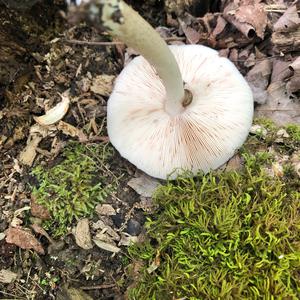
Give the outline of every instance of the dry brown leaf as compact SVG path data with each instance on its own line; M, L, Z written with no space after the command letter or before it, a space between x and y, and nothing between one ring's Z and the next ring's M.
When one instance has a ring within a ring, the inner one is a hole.
M130 179L128 183L127 184L132 188L140 195L146 197L151 197L153 193L160 184L160 183L158 180L151 177L145 174L143 174L139 177Z
M186 24L183 20L179 19L178 18L180 26L182 30L186 37L187 41L191 44L197 44L201 37L200 33L198 32L194 29Z
M120 248L111 244L107 243L95 238L94 240L93 238L94 243L100 248L107 251L111 252L116 253L120 252L121 250Z
M287 84L287 89L289 93L294 93L300 90L300 57L298 57L294 62L289 65L289 69L292 73L293 71L293 76L292 76Z
M223 32L224 29L227 23L225 19L223 17L219 16L218 15L217 22L217 23L212 33L212 35L216 37Z
M45 252L40 242L34 237L30 231L21 228L17 228L9 227L6 231L6 242L9 243L13 244L23 249L32 249L36 251L37 253L41 254L45 254Z
M271 83L284 80L292 75L292 71L289 68L290 63L285 61L279 60L278 59L273 61L273 68L271 78Z
M272 119L276 124L280 125L284 125L290 123L296 123L300 124L300 105L299 101L291 99L290 98L287 92L285 83L280 81L276 81L278 82L271 83L267 89L268 93L268 98L266 103L257 107L256 110L256 115L259 117L266 117Z
M298 27L300 23L300 18L299 18L296 5L289 7L273 26L274 30L282 32L283 31L290 31Z
M232 2L225 7L224 12L224 16L226 20L232 24L249 39L252 39L255 35L255 34L259 37L263 39L267 23L267 15L262 4L257 3L257 2L253 4L241 3L238 5Z
M109 204L98 204L96 207L96 212L100 215L104 215L109 216L116 215L116 212L114 208Z
M75 241L76 239L76 244L80 247L86 250L94 248L92 243L88 219L85 218L78 221L77 225L74 231Z
M268 95L267 91L267 87L269 83L269 79L272 69L272 64L270 60L266 59L256 64L248 73L246 77L247 80L252 90L254 98L254 101L260 104L264 104L266 102Z
M95 93L104 96L108 96L111 94L113 86L113 82L116 76L103 74L103 75L96 76L93 80L92 83L90 90Z
M3 283L10 283L14 282L17 278L18 274L11 271L9 270L4 269L0 270L0 282Z
M25 165L32 166L33 163L37 153L36 154L36 150L38 146L42 139L42 137L38 135L30 135L27 141L27 145L26 145L25 149L22 150L19 157L21 163Z
M47 220L51 218L50 214L46 207L42 205L38 204L35 198L36 197L31 196L31 212L32 216L39 218L43 220Z
M84 142L88 140L87 136L83 133L83 131L70 124L63 121L60 121L57 126L57 129L60 130L66 135L73 137L78 137L78 138L80 142Z
M35 223L31 225L31 227L34 231L36 233L46 237L50 243L53 243L53 240L52 239L44 229L39 225Z

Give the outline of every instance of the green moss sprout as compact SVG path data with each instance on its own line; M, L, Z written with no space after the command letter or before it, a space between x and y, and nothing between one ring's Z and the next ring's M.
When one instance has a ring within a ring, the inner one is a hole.
M62 155L63 161L51 168L45 168L39 165L33 169L32 173L37 179L39 183L38 187L33 187L33 194L36 198L38 203L46 207L51 215L51 219L43 222L44 228L50 231L56 237L65 234L73 221L83 217L87 217L92 215L96 204L105 200L106 197L116 189L117 178L110 172L107 166L107 162L113 153L113 149L108 145L98 144L88 145L84 145L77 143L71 143L64 151Z
M160 209L146 221L146 226L149 238L146 242L131 246L129 250L132 259L142 261L144 265L138 281L129 291L129 299L149 300L172 299L200 300L217 299L300 299L300 181L298 175L287 162L283 169L283 173L276 176L268 171L276 161L276 155L260 149L265 149L265 142L259 137L252 136L249 145L241 150L240 154L244 162L243 167L240 171L217 171L191 178L179 178L160 187L155 194L154 199L159 205ZM286 127L291 137L286 141L291 144L292 132L298 132L299 127ZM156 263L157 269L148 267Z

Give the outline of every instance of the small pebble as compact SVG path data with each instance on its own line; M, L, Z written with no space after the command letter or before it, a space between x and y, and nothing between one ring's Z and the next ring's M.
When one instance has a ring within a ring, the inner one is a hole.
M142 230L141 224L137 221L133 219L130 219L128 222L127 226L127 230L128 234L133 235L131 236L136 236L140 234L141 232L141 228Z

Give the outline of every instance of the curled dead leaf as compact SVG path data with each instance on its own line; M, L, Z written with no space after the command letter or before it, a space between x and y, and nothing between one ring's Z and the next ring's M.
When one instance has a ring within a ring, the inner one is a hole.
M13 244L23 249L32 249L38 253L43 255L46 253L45 252L40 242L34 237L30 231L21 228L17 228L9 227L6 231L6 242L9 243Z
M273 27L275 31L281 31L279 32L286 31L290 31L298 27L300 23L300 18L299 18L296 5L292 5L294 6L289 7L284 13L277 21L274 25Z
M262 4L256 2L253 4L243 3L239 3L238 6L235 2L231 2L224 8L224 18L238 29L242 33L249 39L255 38L255 35L263 39L267 23L267 15Z
M60 102L51 109L46 112L46 114L38 117L34 115L34 120L39 124L44 126L51 125L57 122L63 118L67 112L69 108L70 101L69 97L64 95L60 95L62 99L62 101Z

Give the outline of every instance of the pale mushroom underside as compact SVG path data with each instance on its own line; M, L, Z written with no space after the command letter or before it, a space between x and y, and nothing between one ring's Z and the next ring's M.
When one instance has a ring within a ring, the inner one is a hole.
M151 65L141 56L135 58L125 67L117 79L112 93L108 102L108 132L111 142L121 155L140 169L151 176L164 179L168 178L174 178L183 172L189 171L195 174L200 171L207 172L224 164L244 142L248 134L253 119L253 99L251 91L245 80L232 63L227 59L219 56L216 51L204 46L196 45L182 45L178 46L169 46L179 66L186 89L190 90L193 95L193 102L179 115L173 118L165 112L164 107L166 96L165 88Z

